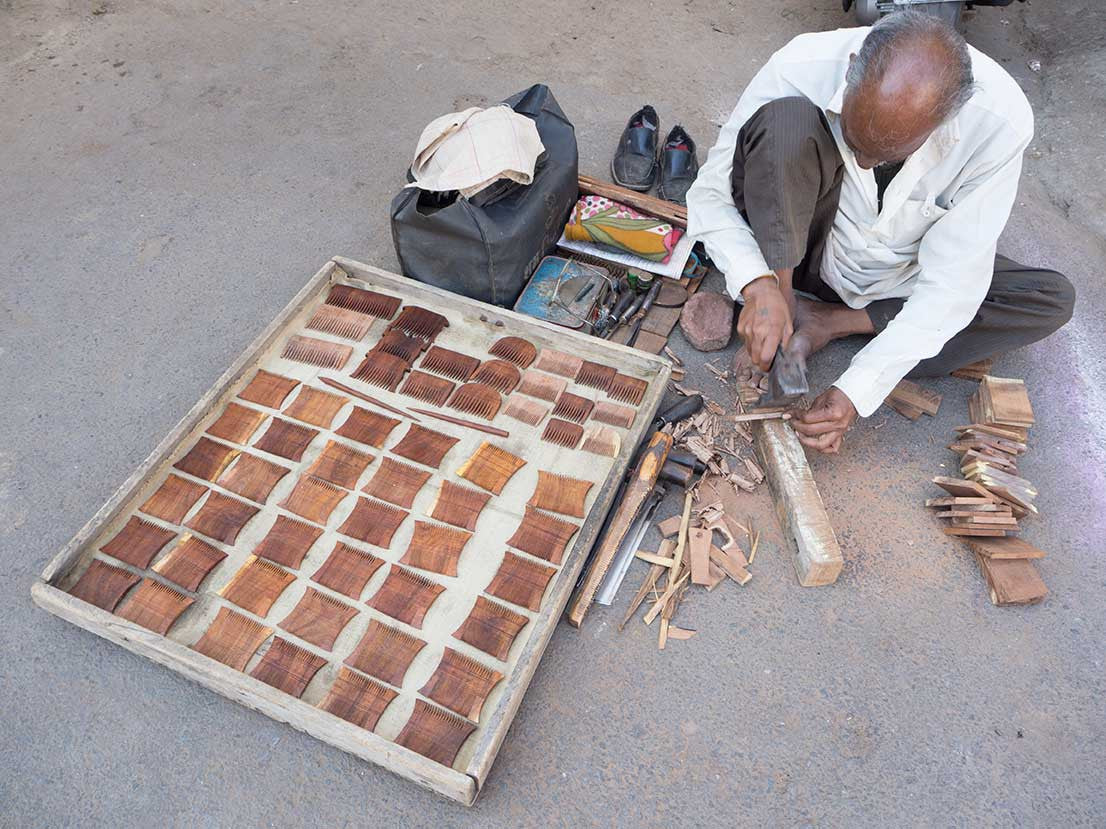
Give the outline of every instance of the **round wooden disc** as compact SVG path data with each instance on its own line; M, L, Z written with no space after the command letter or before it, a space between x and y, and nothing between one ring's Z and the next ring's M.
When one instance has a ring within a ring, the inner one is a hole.
M674 281L664 278L656 298L653 304L663 307L679 307L686 303L688 296L686 288Z

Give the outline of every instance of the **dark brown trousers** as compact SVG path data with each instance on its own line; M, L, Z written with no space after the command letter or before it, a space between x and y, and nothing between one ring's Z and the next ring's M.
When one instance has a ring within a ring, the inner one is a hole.
M824 248L837 212L844 165L823 112L805 97L791 97L776 100L761 107L739 131L731 180L734 203L750 225L767 263L773 269L794 268L793 287L829 302L842 302L836 292L822 281L819 272ZM914 377L941 376L967 364L1021 347L1047 337L1071 319L1075 296L1072 284L1057 271L1023 266L999 254L996 258L991 286L973 321L949 340L938 355L920 362L908 376ZM873 301L866 309L878 334L903 307L903 298Z

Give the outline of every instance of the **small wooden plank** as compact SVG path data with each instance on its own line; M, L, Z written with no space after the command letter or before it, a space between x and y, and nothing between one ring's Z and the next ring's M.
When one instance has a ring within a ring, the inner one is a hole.
M593 194L608 198L626 205L685 229L687 225L687 209L683 206L588 176L578 175L578 189L581 194Z
M1003 378L987 375L981 381L981 392L985 401L989 402L989 408L995 421L1002 424L1021 427L1034 425L1034 416L1024 381L1020 379L1010 378Z
M962 433L971 431L1000 438L1024 445L1024 440L1021 436L1022 430L1012 428L974 422L971 424L963 426L955 427L955 431Z
M968 380L979 381L989 373L994 364L994 358L986 358L969 364L951 372L950 376Z
M986 558L999 559L1037 559L1045 557L1045 552L1017 537L1006 537L1004 538L970 538L966 542L971 549L979 555Z
M709 585L711 581L709 569L711 541L711 529L691 528L689 532L689 553L692 583L702 585Z
M657 524L657 528L661 535L665 538L676 536L679 531L682 518L682 515L675 515L663 520Z
M638 333L633 345L635 349L658 355L663 351L666 346L668 341L668 337L642 329Z
M670 624L667 630L667 638L675 640L686 640L690 639L696 635L697 631L688 629L684 629Z
M621 631L632 617L647 595L654 587L658 579L665 568L659 565L653 565L650 569L634 597L631 601L626 613L618 628Z
M941 395L910 380L904 379L899 382L889 395L886 401L893 406L897 403L901 403L913 409L932 416L937 414L941 401Z
M676 592L690 577L690 571L685 571L684 575L680 577L677 581L670 585L645 615L644 620L645 624L649 625L665 607L670 599Z
M988 506L997 507L993 498L989 497L967 496L939 496L941 497L930 498L925 501L925 507L935 507Z
M903 416L912 421L918 420L923 413L923 410L912 405L902 400L896 399L889 396L884 402L891 408Z
M997 500L988 490L978 482L941 476L932 478L933 482L954 496L961 497L976 497L985 498L991 501Z
M712 561L708 561L708 565L710 574L710 582L706 585L708 592L711 591L727 578L727 574Z
M675 549L673 553L674 562L672 570L669 577L671 581L680 571L686 546L688 529L689 525L691 508L694 497L692 490L685 493L684 506L677 538Z
M1006 531L1000 528L981 527L969 526L954 526L950 527L941 527L942 531L947 535L958 536L985 536L1002 537L1006 535Z
M740 585L745 585L751 580L752 576L737 559L712 544L709 551L710 559L729 577Z
M1003 560L977 555L977 559L988 585L991 601L997 606L1006 606L1037 603L1046 596L1048 591L1036 568L1031 561L1024 559Z
M673 567L674 563L674 559L669 557L663 557L653 553L639 550L635 554L636 557L644 561L667 568Z

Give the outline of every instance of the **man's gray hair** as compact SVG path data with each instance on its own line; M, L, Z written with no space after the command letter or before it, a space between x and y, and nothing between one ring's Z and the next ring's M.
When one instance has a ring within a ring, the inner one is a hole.
M846 83L849 91L857 91L868 82L878 81L901 47L911 43L927 42L936 44L945 51L947 59L939 78L944 92L936 110L942 121L954 115L974 93L974 86L969 49L963 37L951 26L935 16L913 11L900 11L884 17L872 26L846 73Z

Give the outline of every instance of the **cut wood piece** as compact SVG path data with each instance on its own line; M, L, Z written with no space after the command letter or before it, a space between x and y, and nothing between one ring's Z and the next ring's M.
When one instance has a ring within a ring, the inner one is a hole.
M332 440L327 443L322 452L305 472L305 476L314 477L348 489L353 489L361 475L374 458L371 454L361 452L347 445Z
M562 376L570 380L574 380L583 366L582 358L558 350L543 348L539 353L534 368Z
M331 650L337 637L358 612L356 608L338 600L309 586L303 596L294 608L279 624L282 629L324 650Z
M244 389L238 395L241 399L261 405L269 408L278 409L291 391L299 385L299 381L263 370L259 370Z
M978 526L946 526L941 528L943 533L954 536L984 536L1001 537L1006 536L1006 530L1001 528L997 528Z
M451 766L464 743L476 728L477 724L417 698L412 715L396 738L396 743L447 767Z
M433 474L412 465L400 462L390 457L385 457L375 473L363 489L364 493L406 509L410 509L418 493Z
M370 731L374 729L384 711L399 693L343 666L339 668L339 673L323 701L319 703L319 708Z
M299 479L293 488L279 506L290 512L321 525L325 525L333 511L344 498L349 495L349 491L326 480L305 473Z
M982 525L1012 527L1017 527L1017 519L1010 514L992 513L981 513L968 513L965 515L956 515L952 517L952 524L958 526L977 526Z
M512 536L508 539L507 544L532 555L555 564L560 564L568 543L579 528L578 524L548 515L527 505L524 514L524 518Z
M1011 378L1002 378L988 375L981 380L980 391L986 408L989 409L995 422L1009 426L1026 427L1033 425L1035 420L1025 385L1023 380Z
M138 508L143 512L173 524L180 524L189 511L208 489L202 485L185 479L170 473L162 485Z
M216 616L203 635L192 647L199 653L229 666L239 671L243 671L253 655L274 630L228 608L220 607Z
M602 196L626 205L682 228L687 228L687 208L683 206L588 176L579 175L578 186L580 194L592 194Z
M327 429L331 427L334 419L342 408L349 402L348 398L308 386L302 386L292 403L283 410L283 414L294 419Z
M295 579L294 575L269 562L251 555L231 579L219 592L224 599L260 617L265 617L274 602Z
M710 529L692 528L688 530L689 538L689 552L692 584L707 585L711 583L711 578L709 570L711 539L711 533Z
M301 697L313 677L326 663L326 659L279 637L275 637L269 648L259 662L250 672L251 676L297 698Z
M227 557L226 553L195 537L190 533L185 533L169 553L154 566L153 570L164 578L194 593L210 572Z
M645 615L643 620L648 626L664 608L672 597L683 584L687 582L690 577L690 572L685 570L685 573L676 581L668 586L666 590Z
M641 327L641 332L661 338L666 342L680 319L682 307L662 307L655 304L644 317ZM638 335L640 342L641 334Z
M586 513L585 506L587 495L594 485L591 481L573 478L539 469L536 489L526 505L535 508L573 517L584 518Z
M985 505L990 505L995 506L995 502L993 498L989 497L973 496L939 496L941 497L930 498L925 501L925 507L944 507L964 505L972 505L976 506Z
M745 568L743 563L733 556L713 545L708 545L708 551L709 559L715 563L727 576L742 586L746 584L751 580L752 576Z
M372 618L365 633L345 662L352 667L400 688L411 662L427 643L422 640Z
M137 516L131 516L126 524L112 539L101 547L101 551L113 557L139 568L146 569L157 554L175 535L175 531L164 528L152 522Z
M979 555L986 558L1005 560L1020 559L1037 559L1045 557L1045 552L1017 537L985 538L971 538L966 542L971 549Z
M487 593L508 602L533 611L539 610L546 590L550 581L556 573L556 569L525 559L507 551L499 568L486 590Z
M505 677L502 673L452 648L446 647L438 666L419 692L429 699L473 721L478 721L485 702L493 689Z
M636 409L605 401L597 401L592 413L592 419L610 425L630 429L636 417Z
M240 450L235 449L205 437L200 437L194 446L172 466L177 469L195 477L214 482L238 455Z
M370 602L370 606L414 628L421 628L426 614L430 607L445 590L445 587L409 570L393 565L385 580Z
M911 407L931 416L936 416L942 399L940 395L909 380L904 379L897 384L888 397L888 402L893 401L906 404Z
M341 427L336 430L337 435L377 448L382 448L388 436L394 428L400 424L400 420L359 407L354 407L352 411Z
M1048 591L1037 570L1030 560L1022 559L1002 559L990 558L977 554L977 559L988 585L992 603L998 606L1029 604L1039 602L1046 596Z
M342 369L352 354L352 347L317 338L300 335L293 335L288 338L281 354L282 358L323 368Z
M209 537L227 544L233 544L243 527L259 512L258 508L248 503L212 490L200 509L186 522L185 526Z
M417 424L412 424L406 434L392 449L393 453L429 467L438 468L445 456L460 439L423 427Z
M357 498L354 508L342 525L338 528L338 532L387 550L390 545L392 537L409 513L389 504L369 498Z
M399 308L401 302L400 298L374 291L354 287L349 285L336 284L330 288L325 304L384 319L391 319Z
M429 512L430 517L465 530L474 531L477 520L491 496L485 492L457 484L451 481L443 480L436 500Z
M697 631L688 629L684 629L670 624L667 632L668 638L678 640L687 640L695 636Z
M470 614L458 629L454 631L453 636L494 657L501 661L506 661L511 647L517 636L529 621L528 617L479 595Z
M637 350L659 355L667 346L668 338L659 334L650 331L640 330L632 347ZM673 379L680 379L674 372Z
M140 581L140 577L123 568L108 564L100 559L93 559L88 567L69 592L72 596L112 613L127 591Z
M993 366L994 362L994 358L986 358L969 364L951 372L949 376L977 381L979 381L988 374Z
M626 625L651 590L653 590L659 577L665 568L660 565L654 564L650 569L634 597L632 598L625 615L619 625L619 631L623 630Z
M900 414L912 421L918 420L923 413L923 410L912 405L902 400L893 398L889 396L884 402L890 407Z
M311 547L323 532L323 528L279 514L274 524L265 537L253 551L254 555L267 559L288 567L298 568Z
M682 519L682 515L673 515L668 518L663 520L657 524L657 528L661 535L666 538L674 536L679 532Z
M262 437L254 444L254 448L294 461L300 461L309 444L319 434L319 430L274 417Z
M290 470L288 467L274 463L247 452L243 452L238 457L234 464L222 473L218 479L219 485L232 492L256 503L265 503L273 489Z
M316 582L351 598L358 600L368 581L384 561L368 552L360 550L343 542L337 542L328 558L311 578Z
M207 433L219 438L238 444L245 444L250 439L262 422L268 415L262 411L230 402L219 418L208 427Z
M453 577L457 575L458 562L465 546L473 534L464 530L423 521L415 521L413 535L408 547L400 563L439 574Z
M672 557L663 557L656 554L639 550L635 553L635 557L650 563L659 565L666 568L673 568L675 561Z
M467 479L481 488L498 495L514 474L525 465L526 461L503 449L484 441L477 450L457 471L458 476Z
M1020 432L1016 429L973 422L972 424L956 427L955 431L962 433L973 432L983 435L989 435L1007 440L1021 445L1024 452L1025 447L1024 442L1019 436Z
M974 497L985 498L993 502L995 498L986 488L978 482L941 476L932 478L933 482L952 495L958 497Z

